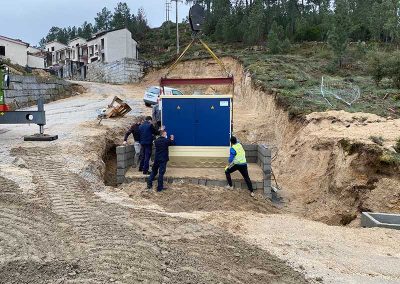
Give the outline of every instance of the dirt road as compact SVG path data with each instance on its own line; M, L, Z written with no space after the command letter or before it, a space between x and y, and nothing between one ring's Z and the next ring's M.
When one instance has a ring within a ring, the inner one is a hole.
M60 135L60 140L51 143L21 142L21 135L37 132L36 126L1 126L0 133L1 148L0 155L0 283L306 283L304 276L294 270L284 262L261 248L251 244L217 226L191 218L167 213L154 203L143 206L128 206L113 195L126 196L121 190L104 187L103 179L105 167L102 157L110 143L121 139L121 134L133 117L129 117L115 121L105 121L99 126L95 120L96 109L106 106L115 94L127 99L133 108L132 116L149 112L143 108L140 98L143 90L141 86L115 86L96 84L85 84L89 93L77 97L63 100L46 105L48 124L45 132ZM146 202L146 197L137 198Z

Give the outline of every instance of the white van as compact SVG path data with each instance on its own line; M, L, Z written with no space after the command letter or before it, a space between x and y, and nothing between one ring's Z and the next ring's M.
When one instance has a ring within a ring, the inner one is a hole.
M155 104L157 104L158 99L160 95L164 95L163 90L164 88L165 92L165 95L183 95L183 93L177 89L166 87L162 88L158 86L152 86L145 91L144 98L144 102L147 107L149 107Z

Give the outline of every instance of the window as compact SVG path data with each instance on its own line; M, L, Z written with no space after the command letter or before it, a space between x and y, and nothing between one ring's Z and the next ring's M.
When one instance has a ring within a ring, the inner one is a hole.
M105 43L104 39L105 38L101 39L101 50L104 50L104 41Z
M155 94L159 95L160 93L160 89L153 87L155 88L150 88L149 92L153 94Z
M99 50L98 49L98 45L96 43L95 47L95 51Z
M51 50L53 53L55 49L55 47L52 47Z
M180 91L176 90L172 90L172 94L175 95L183 95Z
M5 56L5 46L0 46L0 56Z
M102 53L102 62L105 62L105 55L106 54Z

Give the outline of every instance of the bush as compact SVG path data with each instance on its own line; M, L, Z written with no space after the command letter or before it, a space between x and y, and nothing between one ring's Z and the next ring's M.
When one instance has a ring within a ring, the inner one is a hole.
M274 54L286 53L289 50L290 46L290 41L286 38L284 38L284 32L282 26L277 25L277 24L278 23L274 22L273 23L270 30L268 34L268 46L271 53Z
M385 139L381 136L371 136L369 137L371 141L372 141L376 144L382 146L383 146L384 140Z
M400 52L398 51L391 54L377 52L372 54L370 54L368 62L369 70L370 74L373 78L377 86L385 77L391 79L394 87L400 89Z
M400 136L397 140L395 145L394 146L395 151L398 153L400 153Z
M387 151L380 156L379 161L384 164L394 166L400 166L400 154Z
M385 75L393 81L393 85L397 88L400 89L400 51L398 51L394 53L388 58Z

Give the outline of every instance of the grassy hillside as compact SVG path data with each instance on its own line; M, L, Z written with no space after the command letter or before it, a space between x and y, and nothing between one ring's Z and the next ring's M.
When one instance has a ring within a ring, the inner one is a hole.
M372 113L382 116L400 117L400 90L393 88L390 80L383 80L380 86L376 86L368 71L367 64L367 54L375 50L385 48L373 45L357 44L350 44L344 62L344 67L338 70L332 65L333 55L326 43L307 43L292 45L287 54L281 55L275 55L269 54L267 49L263 47L252 48L240 44L234 45L227 45L210 41L204 38L218 56L231 56L239 60L250 73L255 83L266 91L272 91L277 94L277 101L287 109L292 116L299 116L317 111L336 110L344 110L350 112L365 112ZM170 24L170 33L165 26L157 29L152 29L146 37L146 41L141 46L143 59L154 61L163 64L168 64L176 58L175 39L175 25ZM347 105L333 96L329 96L329 103L323 97L320 90L322 76L329 82L335 82L335 89L339 95L342 90L346 97L347 87L359 88L361 97L350 106ZM194 46L184 59L204 58L209 57L207 52L203 50L201 46ZM180 26L182 50L189 43L191 38L189 26Z

